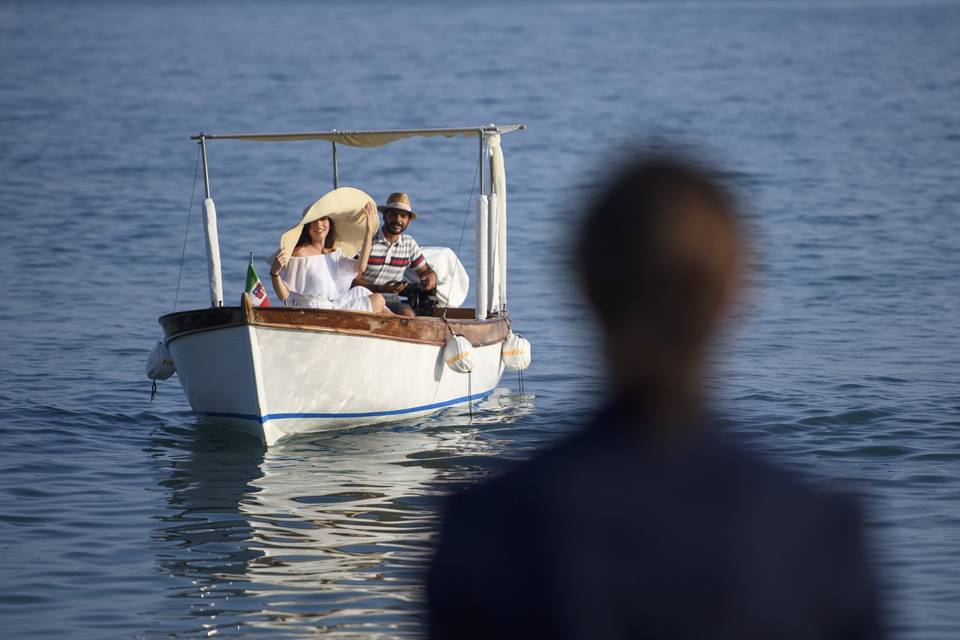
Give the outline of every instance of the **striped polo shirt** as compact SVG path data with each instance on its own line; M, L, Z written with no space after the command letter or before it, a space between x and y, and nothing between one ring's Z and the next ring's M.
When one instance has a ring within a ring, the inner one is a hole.
M406 269L420 269L425 263L425 259L417 242L409 235L401 234L397 241L392 244L388 243L381 229L374 236L367 267L363 274L364 279L373 284L381 285L391 281L401 281Z

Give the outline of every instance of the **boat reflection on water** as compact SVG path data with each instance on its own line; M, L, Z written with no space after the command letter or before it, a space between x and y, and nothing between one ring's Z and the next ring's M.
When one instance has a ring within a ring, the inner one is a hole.
M443 494L502 466L505 441L497 437L498 425L511 423L533 410L532 396L516 396L500 388L484 402L459 411L447 411L422 422L358 428L295 439L265 451L255 440L227 442L215 429L167 429L155 438L153 455L168 465L169 477L164 483L171 511L156 534L164 543L157 553L158 565L174 578L188 579L169 592L163 616L173 634L228 634L301 635L325 629L361 638L420 633L423 614L422 573L427 565Z

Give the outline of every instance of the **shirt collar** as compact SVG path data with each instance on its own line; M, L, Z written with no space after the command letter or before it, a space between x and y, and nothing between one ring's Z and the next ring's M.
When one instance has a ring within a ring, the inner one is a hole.
M380 243L385 244L388 246L393 246L386 240L385 236L381 227L377 232L374 237L374 243ZM395 244L400 244L403 240L404 236L401 232Z

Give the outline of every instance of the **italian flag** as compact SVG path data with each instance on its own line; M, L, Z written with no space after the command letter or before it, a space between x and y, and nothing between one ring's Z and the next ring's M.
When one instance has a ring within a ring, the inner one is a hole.
M248 265L246 280L246 286L245 291L251 295L253 306L257 307L261 306L265 307L270 306L270 301L263 285L253 266L253 257L251 253Z

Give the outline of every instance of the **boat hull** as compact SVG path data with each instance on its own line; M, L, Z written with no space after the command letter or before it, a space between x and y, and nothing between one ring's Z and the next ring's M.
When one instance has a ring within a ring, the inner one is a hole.
M485 397L496 387L502 374L501 345L508 329L504 319L446 322L432 318L408 320L345 312L276 309L265 313L259 309L213 309L161 317L183 390L193 410L207 421L248 431L270 446L288 436L305 433L414 418ZM469 374L456 373L442 359L444 338L452 330L469 337L473 346L474 370Z

